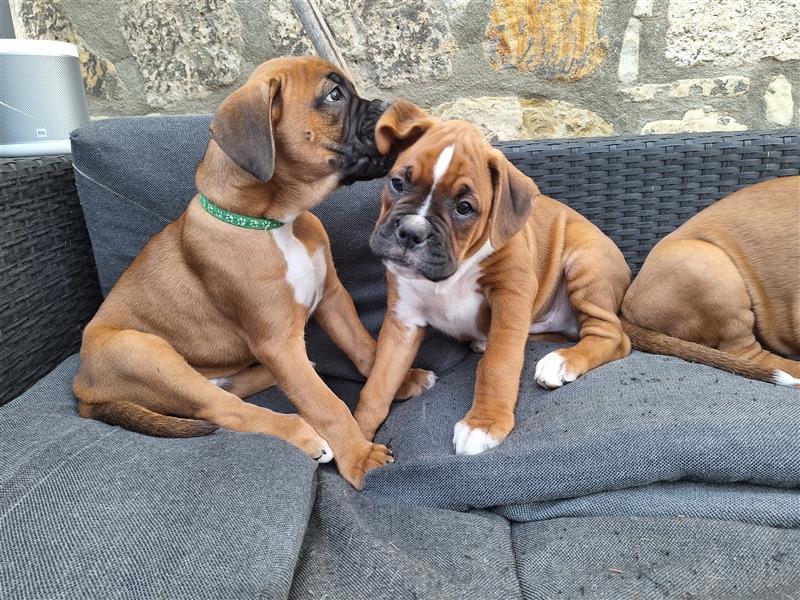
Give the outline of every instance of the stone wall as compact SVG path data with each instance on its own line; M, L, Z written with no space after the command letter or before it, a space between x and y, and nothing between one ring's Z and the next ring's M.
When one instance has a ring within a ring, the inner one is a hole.
M479 124L491 139L512 139L775 128L800 125L800 38L800 0L409 0L316 0L360 86L369 95L387 98L406 97L442 116L467 118ZM255 65L275 55L312 53L313 49L287 0L10 0L17 36L68 40L79 45L92 116L213 111L223 97L244 81Z

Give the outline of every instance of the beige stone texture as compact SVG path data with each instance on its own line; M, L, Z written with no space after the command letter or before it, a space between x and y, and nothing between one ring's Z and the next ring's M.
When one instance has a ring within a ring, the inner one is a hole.
M786 78L782 75L778 75L772 80L765 93L764 97L766 118L771 122L785 127L791 124L794 105L792 95L792 86Z
M425 0L318 0L320 8L349 66L363 81L383 89L392 89L409 82L449 79L452 75L452 57L457 49L447 16L438 3Z
M183 100L207 97L212 91L232 84L238 80L241 68L243 43L240 18L235 8L234 0L176 0L169 2L158 0L131 0L120 7L119 20L123 36L144 80L147 105L159 108L170 108Z
M484 49L488 62L496 69L512 68L521 71L534 71L547 78L559 80L579 80L595 71L608 55L608 38L599 34L599 21L603 0L494 0L489 14Z
M668 134L686 132L744 131L749 127L738 122L732 117L720 114L710 107L690 110L679 120L658 120L647 123L642 127L641 134Z
M617 73L618 79L621 83L631 83L637 80L639 71L639 53L641 24L639 20L635 18L631 18L628 23L623 39Z
M422 0L317 0L319 8L345 60L362 89L380 88L389 89L411 82L447 79L452 76L452 56L457 48L447 16L437 4ZM290 0L271 0L267 14L270 22L265 34L281 54L315 54L313 47L292 7Z
M643 84L635 86L621 88L620 92L624 94L629 101L636 102L643 102L666 98L705 97L732 97L744 95L750 90L750 78L743 76L729 75L713 78L683 79L667 83L655 84Z
M523 109L519 99L515 97L481 97L477 98L465 98L437 106L430 111L432 115L445 119L458 119L470 121L483 131L484 135L491 141L520 139L523 123Z
M766 58L773 58L780 61L800 59L800 0L718 0L705 2L696 0L669 0L666 57L677 65L688 66L705 63L727 67L756 62Z
M514 97L479 97L462 99L435 107L430 113L445 119L462 119L470 121L480 128L489 141L503 141L525 139L549 139L613 135L613 126L599 115L589 110L578 107L568 102L549 99L521 99Z
M125 89L114 64L94 51L79 34L68 14L62 0L12 0L10 6L17 38L37 39L63 41L75 44L78 49L79 59L87 95L105 99L111 99L119 96Z
M637 17L648 17L652 15L653 5L653 0L637 0L634 10L633 15Z

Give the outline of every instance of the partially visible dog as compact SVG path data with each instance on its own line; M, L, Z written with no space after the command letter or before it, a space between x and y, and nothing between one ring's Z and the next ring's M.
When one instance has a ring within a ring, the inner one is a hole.
M387 447L366 441L348 408L316 374L306 354L303 329L311 313L365 377L372 370L376 343L361 324L352 301L336 275L326 234L320 221L308 211L342 183L383 176L392 160L377 153L373 129L386 104L361 99L341 72L324 60L308 57L270 60L257 68L246 84L227 98L211 120L211 140L195 174L199 193L181 216L153 238L118 281L84 332L80 367L73 384L80 415L155 436L185 437L209 434L219 426L280 436L324 463L335 455L339 471L353 486L360 487L367 470L393 461ZM303 416L281 414L241 401L277 382ZM430 380L428 371L412 371L401 395L418 394Z
M472 408L454 428L455 452L473 455L499 444L512 430L527 340L531 334L557 333L578 340L574 346L549 353L536 364L535 379L541 387L556 388L603 364L628 355L631 347L617 316L631 273L618 247L595 226L572 209L540 193L535 184L485 141L477 128L463 121L439 121L407 102L397 102L380 118L375 135L381 152L400 151L382 194L382 211L371 238L371 248L388 266L388 310L379 336L376 363L361 394L355 416L365 435L370 440L386 417L398 389L419 348L428 324L485 352L479 364Z
M800 362L789 357L800 357L800 176L773 179L737 191L705 209L663 239L654 247L628 291L623 302L624 327L636 349L669 355L712 366L752 378L800 388Z

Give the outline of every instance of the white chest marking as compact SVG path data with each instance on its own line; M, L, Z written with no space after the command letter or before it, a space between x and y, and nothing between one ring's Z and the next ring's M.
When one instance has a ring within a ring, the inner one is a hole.
M270 231L274 240L281 251L287 264L286 279L293 289L295 301L309 308L309 313L313 312L322 296L327 268L324 253L324 249L321 245L311 256L304 245L293 234L293 222Z
M426 216L429 209L436 184L439 182L446 172L451 162L455 146L451 144L444 148L438 157L434 166L433 173L433 182L428 195L418 210L418 215Z
M388 267L396 276L398 300L395 306L395 315L399 321L409 327L424 327L429 325L453 337L472 340L485 340L485 335L477 328L477 318L481 307L487 299L479 290L477 281L481 274L480 263L494 251L488 240L481 249L465 261L451 277L441 282L433 282L423 278L407 278L402 275L388 262Z
M570 303L566 287L566 280L562 278L553 301L548 309L542 314L536 316L535 320L530 328L530 333L534 334L543 333L561 333L573 338L577 338L579 334L579 324L574 309Z

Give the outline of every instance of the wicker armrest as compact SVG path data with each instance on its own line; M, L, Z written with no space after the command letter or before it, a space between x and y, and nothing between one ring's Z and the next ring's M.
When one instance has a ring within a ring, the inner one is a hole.
M79 349L82 329L98 308L101 298L92 251L76 189L71 161L68 156L0 160L0 332L0 404L8 402L48 372L65 357Z

